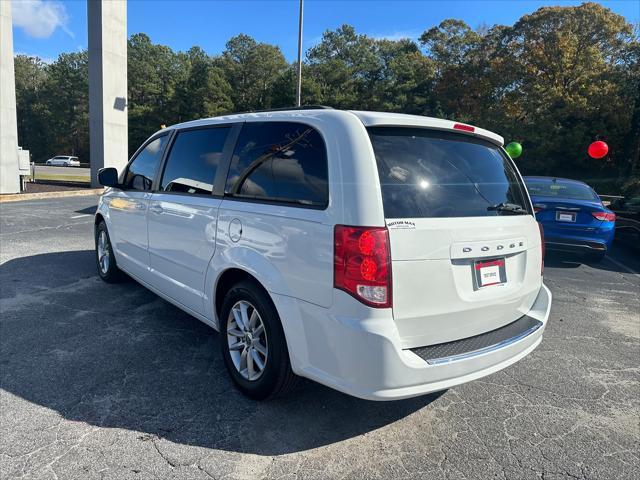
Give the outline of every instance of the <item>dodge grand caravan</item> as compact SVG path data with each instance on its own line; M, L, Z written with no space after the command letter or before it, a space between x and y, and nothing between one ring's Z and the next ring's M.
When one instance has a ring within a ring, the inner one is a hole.
M465 124L415 115L307 108L234 115L188 122L158 131L143 144L120 174L113 167L100 170L99 181L107 187L100 200L95 219L96 258L99 275L107 282L116 282L124 272L158 295L219 331L221 355L234 384L245 394L259 400L288 391L300 375L366 400L392 400L441 390L499 371L524 357L539 345L550 313L551 295L543 283L544 244L523 179L503 148L503 138L491 132Z

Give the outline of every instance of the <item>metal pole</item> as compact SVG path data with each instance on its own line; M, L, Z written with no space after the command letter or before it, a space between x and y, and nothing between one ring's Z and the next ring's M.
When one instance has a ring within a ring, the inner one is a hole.
M301 105L301 94L302 72L302 43L303 21L303 1L305 0L300 0L299 11L299 24L298 41L298 45L297 84L297 106L300 107Z

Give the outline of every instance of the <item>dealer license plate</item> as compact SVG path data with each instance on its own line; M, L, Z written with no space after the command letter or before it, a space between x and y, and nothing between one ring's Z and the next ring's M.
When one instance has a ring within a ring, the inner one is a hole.
M496 258L488 260L474 261L474 269L477 287L480 288L505 284L507 280L506 275L505 262L505 258Z

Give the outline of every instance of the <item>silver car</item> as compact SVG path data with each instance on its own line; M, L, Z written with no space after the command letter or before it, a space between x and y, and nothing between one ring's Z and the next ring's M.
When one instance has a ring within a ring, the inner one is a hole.
M79 167L80 163L78 157L73 156L69 156L59 155L47 160L45 165L56 166L70 166Z

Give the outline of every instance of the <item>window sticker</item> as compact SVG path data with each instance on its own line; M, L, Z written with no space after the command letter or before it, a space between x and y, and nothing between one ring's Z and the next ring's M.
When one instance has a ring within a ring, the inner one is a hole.
M416 227L415 223L411 221L407 220L395 220L387 223L387 227L390 229L415 229Z

